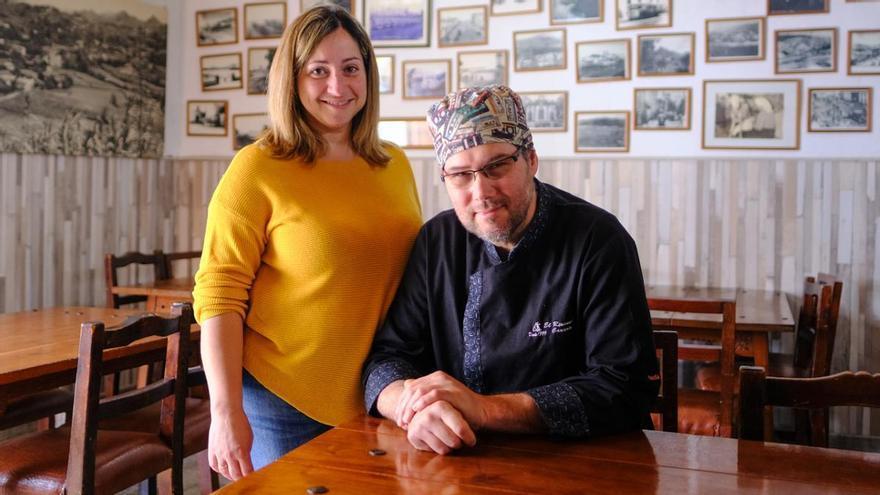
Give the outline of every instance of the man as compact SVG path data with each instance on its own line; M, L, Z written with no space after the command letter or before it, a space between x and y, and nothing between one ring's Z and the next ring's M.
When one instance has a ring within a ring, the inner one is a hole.
M650 427L649 407L658 390L657 365L641 271L634 241L612 215L576 197L535 179L538 161L520 98L506 86L492 86L451 93L427 112L441 174L454 209L439 214L422 226L396 296L376 337L364 368L365 404L370 413L395 420L415 447L443 454L476 442L475 431L540 432L569 436L597 435Z

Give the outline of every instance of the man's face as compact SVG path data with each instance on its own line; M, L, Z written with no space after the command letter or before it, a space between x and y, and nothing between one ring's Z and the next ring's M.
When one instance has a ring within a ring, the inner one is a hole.
M455 180L449 176L445 181L446 189L459 220L468 231L510 252L519 240L534 215L536 199L533 178L537 171L537 157L533 151L523 151L514 158L509 158L518 151L514 145L506 143L490 143L459 152L448 158L444 167L445 175L478 170L490 164L498 164L490 172L491 179L482 173L463 175Z

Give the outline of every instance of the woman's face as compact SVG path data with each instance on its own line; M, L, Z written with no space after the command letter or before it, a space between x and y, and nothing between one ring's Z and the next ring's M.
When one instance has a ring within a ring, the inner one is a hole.
M299 75L297 84L300 101L306 110L310 124L323 134L334 132L349 132L352 118L365 106L367 90L366 69L356 41L342 28L338 28L323 39L311 55Z

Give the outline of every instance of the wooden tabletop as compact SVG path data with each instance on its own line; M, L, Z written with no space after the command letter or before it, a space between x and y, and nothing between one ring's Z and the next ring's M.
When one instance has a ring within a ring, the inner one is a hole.
M184 301L191 301L194 284L194 279L191 277L182 277L163 280L159 280L146 283L135 284L127 286L117 286L110 289L114 294L123 295L140 295L173 298L178 298Z
M795 327L795 321L785 293L775 291L723 289L715 288L691 288L660 286L646 286L647 297L657 297L681 299L704 299L735 300L737 313L736 330L740 332L793 332ZM667 312L652 312L652 317L656 322L673 323L677 326L696 328L720 328L720 319L719 315L675 314Z
M589 493L627 494L666 493L793 493L799 495L838 493L875 494L880 483L880 454L876 454L650 431L586 440L551 440L536 436L479 434L477 446L446 456L418 451L409 445L404 432L388 421L362 417L341 425L297 449L267 467L218 491L223 495L252 493L271 494L306 493L307 487L324 486L330 495L374 493L391 494L527 493L532 494ZM370 449L382 449L386 455L370 456Z

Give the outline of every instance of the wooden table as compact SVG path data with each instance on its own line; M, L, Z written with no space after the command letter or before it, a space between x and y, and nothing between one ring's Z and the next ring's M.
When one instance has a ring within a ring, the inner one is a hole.
M194 281L192 277L181 277L125 286L112 287L110 292L120 295L142 295L147 297L146 311L169 312L173 302L193 302L192 292L194 287Z
M694 288L646 286L648 297L657 297L681 299L722 299L735 300L737 313L736 321L737 343L737 354L754 358L756 366L767 366L769 358L769 333L793 332L795 328L795 321L785 293L757 290L746 290L707 288ZM721 321L719 316L682 313L652 312L652 320L655 326L674 327L682 338L712 340L718 340Z
M876 494L880 485L880 454L866 453L661 432L643 431L590 440L552 440L537 436L480 434L476 446L445 457L415 450L406 440L404 432L388 421L361 417L331 430L290 453L265 468L221 489L218 494L305 494L308 487L320 485L329 489L328 495L377 493L392 494L526 493L531 494L600 493L616 494L683 493L795 493L799 495L839 493ZM387 455L370 456L370 449L383 449Z
M36 392L75 382L80 331L80 324L86 321L101 321L110 326L119 325L126 317L140 314L145 311L97 307L62 307L14 313L0 314L0 415L9 400ZM156 338L142 340L126 347L105 351L105 372L129 368L141 364L162 360L165 355L165 339ZM198 331L193 327L194 339L198 338Z

